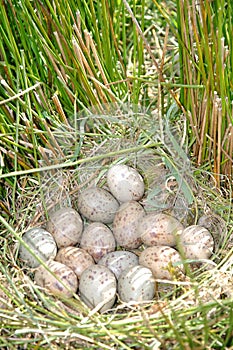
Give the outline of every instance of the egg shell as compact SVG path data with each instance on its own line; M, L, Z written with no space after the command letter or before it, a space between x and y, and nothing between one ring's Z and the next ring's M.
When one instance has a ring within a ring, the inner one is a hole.
M141 254L139 258L139 264L140 264L152 270L153 276L157 279L162 279L171 280L177 277L177 274L184 273L184 268L181 263L182 259L177 250L169 246L152 246L154 247L149 247L144 250Z
M23 240L30 248L42 261L46 261L55 257L57 253L57 246L55 241L53 237L49 232L42 228L38 227L39 228L33 228L24 233L22 237ZM37 259L33 257L26 247L21 244L19 248L19 256L29 267L34 268L40 265Z
M119 208L119 204L117 200L105 189L96 187L92 187L84 190L79 194L78 201L78 209L81 214L86 218L94 222L101 222L107 224L112 223L116 212Z
M181 246L180 247L181 251L187 259L207 259L213 254L214 246L214 241L213 237L209 231L205 228L199 225L191 225L184 229L180 236L180 242Z
M138 232L137 227L145 214L145 212L143 208L138 202L134 201L130 201L125 203L121 204L115 216L113 223L113 233L118 245L124 248L129 249L134 249L139 247L142 243L140 235Z
M88 252L94 259L97 262L106 254L115 250L116 246L116 242L112 232L105 224L98 222L94 222L85 227L81 240L80 245L80 247Z
M122 272L129 267L138 265L138 260L139 260L137 255L131 252L127 251L116 251L108 253L101 258L98 263L99 265L103 265L109 268L114 274L117 279L118 279Z
M137 301L135 302L143 301L147 301L152 300L155 294L155 281L152 274L151 270L143 266L138 265L129 268L123 271L118 280L118 291L120 299L124 302Z
M78 212L74 209L70 207L64 207L55 212L51 214L47 223L46 228L53 236L57 244L58 248L70 246L73 246L79 243L83 229L83 223L81 217Z
M92 265L85 270L82 274L79 281L79 291L81 300L89 307L92 309L99 305L99 311L103 312L111 308L114 304L116 296L117 284L116 279L114 275L106 266L98 265Z
M119 202L127 202L131 200L135 200L135 201L139 200L143 197L144 191L144 182L142 177L137 170L129 166L123 164L118 164L112 166L107 173L107 183L110 191Z
M91 265L95 263L93 258L92 257L88 252L83 249L77 247L73 247L69 246L71 247L65 247L60 249L57 254L55 260L59 262L64 264L72 269L75 273L79 279L81 275L84 270Z
M175 246L177 242L177 236L182 232L184 228L182 224L175 218L173 216L162 213L149 213L142 218L139 223L138 228L138 232L141 238L143 243L148 246L161 245L171 246Z
M62 283L49 271L42 265L38 267L35 273L34 280L36 284L46 289L53 294L62 297L68 298L72 297L73 293L76 293L78 288L78 280L76 275L71 268L59 262L55 261L48 261L47 266L62 282Z

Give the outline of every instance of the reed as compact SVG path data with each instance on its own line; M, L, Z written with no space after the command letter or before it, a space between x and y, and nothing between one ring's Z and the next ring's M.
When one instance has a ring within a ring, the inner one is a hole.
M176 4L177 8L177 19L173 28L173 33L176 35L179 45L180 82L184 84L180 91L180 101L185 109L190 128L190 141L192 145L192 153L196 160L198 166L207 166L215 175L217 186L220 187L221 183L221 175L232 176L233 135L232 84L233 43L232 38L232 5L231 1L209 1L177 0ZM194 85L203 87L190 89L189 86L196 86Z

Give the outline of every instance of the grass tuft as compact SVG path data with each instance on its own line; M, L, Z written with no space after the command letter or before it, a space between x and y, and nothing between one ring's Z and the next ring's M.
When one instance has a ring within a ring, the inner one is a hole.
M226 175L232 178L232 173L233 135L232 130L233 126L232 111L232 37L228 34L232 32L232 3L229 1L203 1L197 2L186 0L184 1L176 0L177 12L177 19L171 22L171 30L177 39L179 47L179 55L180 81L182 85L180 91L180 101L184 108L187 119L191 130L190 138L192 153L195 158L198 165L207 164L214 174L218 188L221 184L221 174ZM169 13L162 9L158 3L154 1L168 22L169 18ZM189 88L194 85L198 88Z

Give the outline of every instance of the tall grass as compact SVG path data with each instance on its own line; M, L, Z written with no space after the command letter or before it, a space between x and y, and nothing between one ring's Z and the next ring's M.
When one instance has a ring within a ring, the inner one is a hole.
M1 4L0 13L2 23L0 31L1 41L1 81L0 90L2 98L0 103L1 113L1 129L3 145L3 158L7 151L6 164L10 162L11 167L15 168L15 157L17 157L17 164L24 169L37 166L36 157L33 150L45 144L45 134L49 133L50 127L55 126L62 122L66 124L80 109L95 106L100 112L103 104L129 102L136 105L141 97L141 90L142 82L138 78L143 72L144 53L141 40L130 17L127 12L123 2L109 2L77 1L61 2L56 0L52 2L48 1L33 3L29 1L16 2L11 0ZM145 3L139 4L133 0L131 9L136 13L144 13ZM17 128L16 139L13 138L14 130L9 130L9 126L15 123ZM32 108L27 109L30 103ZM28 115L29 110L32 114Z
M176 0L177 15L177 19L170 22L169 15L156 1L158 7L170 24L172 32L176 36L179 46L180 83L182 84L180 91L180 102L184 107L190 127L190 142L192 146L192 153L195 158L198 165L207 167L215 174L216 184L220 187L221 175L232 176L233 170L233 112L232 105L233 97L232 93L233 55L233 39L231 34L233 31L233 14L232 2L223 0L212 1Z

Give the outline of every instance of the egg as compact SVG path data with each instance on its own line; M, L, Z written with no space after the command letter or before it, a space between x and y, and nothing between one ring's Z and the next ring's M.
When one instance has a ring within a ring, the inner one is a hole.
M111 166L107 173L107 183L110 191L116 199L120 202L127 202L131 200L135 200L136 201L140 200L143 196L144 192L144 182L142 177L137 170L129 166L123 164L119 164Z
M182 260L180 255L177 250L169 246L152 246L154 247L149 247L144 250L141 254L139 258L139 264L148 268L152 271L153 275L156 279L164 279L169 280L176 279L180 274L184 272L184 268L182 264Z
M143 243L148 246L160 245L175 246L177 242L177 236L183 231L184 227L176 218L166 214L162 213L149 213L142 218L139 223L138 228L138 232L140 236Z
M147 301L152 300L155 294L155 282L151 270L143 266L137 265L129 268L123 271L118 280L118 291L121 301L125 302L136 301L136 302L143 301Z
M74 209L70 207L64 207L55 212L51 214L47 223L46 228L53 236L57 244L58 248L70 246L73 246L79 243L81 236L83 228L83 223L81 217L78 212Z
M138 202L134 201L130 201L125 203L121 204L114 218L113 225L113 233L118 245L124 248L129 249L134 249L139 247L142 243L140 235L137 230L137 227L145 214L145 212L143 208Z
M118 279L122 272L129 267L138 265L138 256L132 252L128 251L116 251L105 254L98 262L99 265L103 265L109 268L114 274L117 279Z
M79 195L78 200L78 209L81 214L86 218L94 222L101 222L107 224L112 223L116 212L119 208L119 204L117 200L106 190L102 188L95 187L91 187L82 191Z
M70 247L65 247L60 249L57 254L55 260L59 262L64 264L72 269L75 273L79 279L81 275L84 270L91 265L95 263L92 257L88 252L83 249L76 247L68 246Z
M49 271L42 265L38 267L35 273L34 280L37 285L46 289L54 295L66 298L71 298L73 294L77 292L78 286L78 281L77 277L71 268L59 262L55 261L50 261L46 264L50 271ZM55 274L56 276L52 275Z
M181 254L184 254L184 257L188 259L207 259L213 254L214 248L214 240L210 232L205 228L199 225L191 225L184 229L180 236L180 246Z
M94 222L85 227L81 240L80 245L80 247L88 252L94 259L97 262L107 253L115 250L116 246L115 238L114 237L112 232L109 227L108 228L105 224L98 222Z
M79 281L79 291L81 300L90 308L93 309L99 305L99 311L103 312L111 308L114 304L116 298L116 294L117 286L116 279L114 275L106 266L98 265L92 265L85 270L82 274Z
M24 233L22 237L23 241L28 245L32 252L38 256L42 261L46 261L55 257L57 253L57 246L55 241L53 237L49 232L39 226L38 228L33 228ZM19 258L23 260L30 268L35 268L41 264L30 252L22 243L19 248Z

